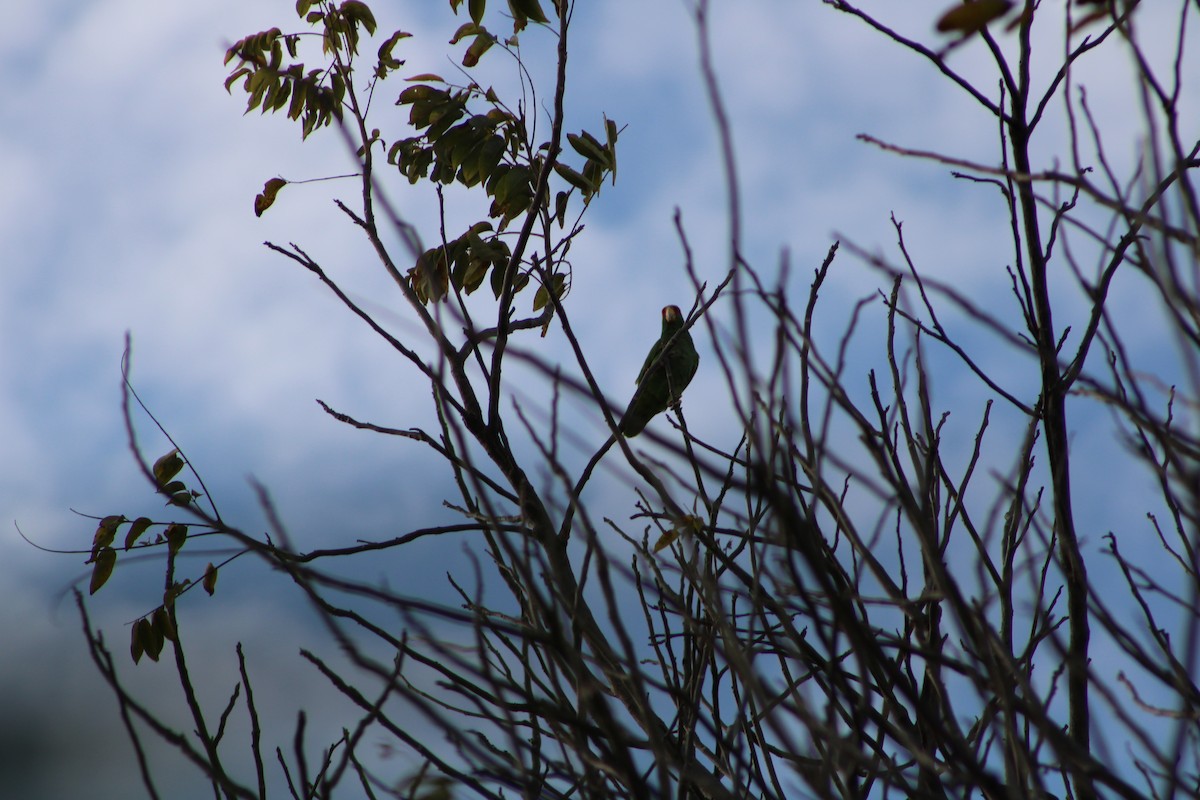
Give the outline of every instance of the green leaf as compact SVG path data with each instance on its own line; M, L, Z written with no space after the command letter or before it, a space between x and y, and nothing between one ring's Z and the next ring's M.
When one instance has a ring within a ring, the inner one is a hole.
M460 26L449 41L449 44L454 45L466 37L489 33L484 27L474 22L468 22Z
M548 304L550 295L546 285L542 283L535 294L532 310L535 312L540 310ZM551 283L555 298L561 298L565 279L565 275L561 274L556 274L551 277Z
M95 560L100 550L110 546L114 540L117 529L127 519L122 515L110 515L103 518L98 525L93 538L92 553L88 563Z
M567 133L568 143L584 158L597 161L607 168L611 160L609 155L599 141L583 130L580 135Z
M465 96L458 94L436 108L429 114L428 128L425 133L426 137L431 141L438 139L456 122L464 115Z
M110 547L102 547L95 558L95 564L90 583L89 594L94 595L105 583L111 575L115 566L117 555L116 551Z
M372 12L367 5L359 0L345 0L339 8L341 15L345 18L359 24L367 30L369 34L373 35L378 27Z
M165 607L160 607L152 614L152 625L156 633L166 640L177 642L177 632L169 614Z
M427 85L421 84L406 88L400 93L396 105L411 104L430 101L439 96L448 96L448 93L443 90L436 89ZM407 79L411 81L421 79L426 76L422 75Z
M973 0L953 7L942 15L936 23L936 29L940 32L959 32L965 34L971 34L981 30L994 20L1008 12L1012 5L1011 0Z
M178 553L186 540L187 536L187 525L176 523L171 523L163 533L168 543L169 550L172 555Z
M411 34L403 31L397 30L378 48L378 58L380 65L387 67L389 69L397 69L402 66L402 62L393 56L393 49L402 39L411 37Z
M284 179L280 178L273 178L266 181L263 191L255 197L254 204L255 217L261 217L263 213L272 206L279 192L288 182Z
M144 649L138 625L136 622L132 627L131 634L130 650L132 659L135 664L138 664L144 652Z
M276 112L286 104L291 92L291 81L282 81L274 86L268 94L263 107L263 114L267 111Z
M533 191L530 182L530 168L523 165L517 165L506 171L490 188L494 200L490 212L491 216L512 219L525 211L532 200Z
M184 462L177 448L173 450L158 459L153 465L152 472L157 485L162 486L170 481L183 469Z
M481 24L485 12L486 4L486 0L469 0L468 6L471 19L477 24Z
M492 47L495 42L494 38L489 34L484 33L477 36L464 54L462 61L463 66L468 68L476 66L483 55Z
M490 181L505 152L504 139L498 135L493 135L482 144L477 153L475 167L479 180L486 182Z
M473 258L468 263L469 265L462 277L459 285L466 294L472 294L482 283L492 265L490 261L479 258Z
M303 80L294 80L291 100L287 114L290 119L295 120L299 118L303 112L305 108L308 95L308 83Z
M148 517L138 517L132 524L125 539L124 548L127 552L135 544L138 538L151 526L152 522Z
M554 166L554 170L571 185L581 190L584 194L587 197L594 193L595 189L594 185L578 172L564 164L555 162Z
M538 0L509 0L509 5L516 23L515 29L520 31L524 26L524 20L528 19L541 24L546 24L550 23L542 10Z
M202 582L203 589L211 596L215 593L215 587L217 582L218 572L217 568L210 562L206 567Z
M435 247L423 253L408 273L410 284L422 303L439 300L447 294L449 283L449 271L446 259L447 255L441 247Z
M605 124L607 144L606 150L610 157L610 161L609 168L611 172L611 177L613 185L615 185L616 169L616 144L619 133L617 125L614 121L605 117Z
M503 286L506 268L504 267L498 267L492 270L490 283L495 297L498 299L501 295L503 291Z
M136 624L134 633L143 652L153 661L157 662L161 653L164 639L161 631L156 631L150 620L142 617Z
M558 221L560 229L565 226L565 215L568 205L569 193L565 191L560 191L556 193L555 206L555 211L554 218Z
M172 608L176 600L187 588L192 583L190 579L184 579L186 580L174 582L169 589L164 592L163 601L164 607Z
M237 79L251 74L251 69L244 67L240 67L231 73L225 81L225 88L227 92L231 94L231 86Z

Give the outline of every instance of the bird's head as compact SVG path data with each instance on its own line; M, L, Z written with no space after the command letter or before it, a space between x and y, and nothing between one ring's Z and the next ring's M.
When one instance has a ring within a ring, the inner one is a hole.
M680 308L675 305L667 305L662 310L662 318L664 323L676 323L682 320L683 316Z

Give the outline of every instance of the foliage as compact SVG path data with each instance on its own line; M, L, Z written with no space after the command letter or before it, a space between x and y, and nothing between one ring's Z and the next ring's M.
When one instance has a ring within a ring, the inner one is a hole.
M465 521L327 552L296 552L264 493L271 535L253 536L221 516L179 446L142 470L172 512L160 520L100 517L90 552L94 595L129 551L164 554L164 601L132 626L131 658L173 659L191 718L190 732L167 726L129 690L79 597L92 656L115 692L137 748L147 731L178 749L224 797L294 796L491 797L1173 797L1200 792L1197 530L1200 378L1190 368L1200 347L1199 210L1193 183L1199 149L1183 132L1188 70L1157 71L1137 30L1140 2L958 3L927 21L924 43L845 0L826 3L922 58L967 94L999 131L994 165L862 137L883 150L936 165L998 198L1011 242L1011 316L1000 303L924 275L897 222L893 257L834 242L798 304L781 273L774 282L747 260L736 203L724 275L711 290L700 281L684 327L703 331L734 408L732 446L697 436L676 404L668 433L647 431L657 451L632 450L571 326L569 248L582 227L566 213L573 197L587 206L616 168L617 126L563 135L570 2L509 1L513 35L503 39L483 25L499 15L481 0L449 4L470 17L452 38L466 73L502 52L525 74L517 35L552 43L556 58L548 137L538 137L537 105L424 73L397 94L413 135L387 139L367 123L371 100L402 66L404 32L385 38L369 71L357 70L359 49L378 27L367 4L300 1L296 12L315 30L286 35L276 28L241 39L226 55L253 111L286 111L306 136L332 126L350 141L361 179L361 207L339 206L371 243L423 333L403 342L384 330L300 247L268 246L311 272L429 383L437 429L392 429L324 407L337 421L428 446L431 463L451 471L460 495L450 506ZM303 708L292 736L293 752L268 771L250 664L238 648L239 682L224 706L208 708L193 691L185 611L199 585L216 598L221 562L182 578L177 556L212 538L271 564L320 614L350 666L306 650L302 656L362 713L357 726L322 742L319 768L308 765ZM1098 405L1112 415L1134 465L1157 483L1144 532L1106 531L1099 556L1079 528L1074 485L1089 475L1070 445L1079 418ZM526 351L554 395L580 398L612 431L582 469L563 458L562 429L503 411L510 338L555 324L572 346L578 378ZM460 606L442 605L324 567L467 531L487 556L471 590L454 575ZM1098 54L1125 50L1143 97L1148 150L1128 175L1114 171L1103 133L1071 71ZM486 216L428 248L386 201L390 180L440 187L456 183L490 199ZM1179 356L1165 384L1125 346L1143 320L1113 300L1117 281L1132 281L1158 292ZM878 272L881 290L819 328L822 292L842 246ZM947 449L947 415L932 387L940 376L967 377L986 392L969 447ZM641 497L628 525L584 496L595 467L610 452ZM709 4L694 6L702 65L729 176L737 173L709 47ZM854 375L846 355L873 315L883 323L876 369ZM226 724L236 709L251 720L250 772L231 768ZM367 763L368 740L379 736L423 765L410 775ZM991 55L995 84L973 83L955 70L954 51L973 46ZM1034 157L1054 108L1061 108L1069 140L1050 169ZM1060 30L1053 71L1032 81L1035 32ZM488 282L495 323L479 323L464 298ZM963 327L998 336L1012 351L996 360ZM321 40L321 66L310 70L296 59L306 36ZM402 273L377 218L401 239L414 266ZM270 179L254 206L267 212L288 180ZM514 296L536 284L531 317L516 318ZM1019 420L1020 436L1005 438L991 427L1000 413ZM697 274L684 226L679 227L689 275ZM1181 24L1175 63L1191 57ZM561 163L564 137L580 169ZM142 769L148 793L159 796L153 771Z

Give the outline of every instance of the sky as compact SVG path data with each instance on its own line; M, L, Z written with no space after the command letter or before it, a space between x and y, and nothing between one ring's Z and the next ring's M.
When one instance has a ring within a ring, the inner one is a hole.
M87 657L69 587L87 573L82 556L43 552L90 547L94 515L144 513L155 508L129 454L121 411L120 363L126 335L132 337L132 377L138 393L202 471L215 500L250 531L264 528L251 480L267 487L299 545L336 542L444 520L442 479L426 474L420 450L340 426L322 413L315 397L361 418L401 427L430 422L427 390L310 276L261 244L296 242L329 267L352 293L403 332L404 306L332 200L356 192L351 180L289 186L262 219L252 215L252 200L267 178L309 179L353 171L344 146L331 130L303 141L287 119L243 114L243 99L224 90L223 52L234 39L273 26L296 28L291 0L160 3L131 0L84 4L50 0L9 8L0 35L0 225L0 565L0 720L0 785L18 785L26 798L128 798L133 765L109 696ZM991 123L925 63L818 2L716 3L713 43L720 81L732 120L745 207L747 256L770 274L786 250L801 289L836 235L871 252L894 252L893 211L926 272L983 295L1006 292L1006 241L996 197L955 182L943 167L897 158L855 140L858 133L993 164ZM727 206L687 3L614 0L581 8L573 36L567 130L597 129L603 114L622 124L617 185L605 187L585 220L588 228L572 252L575 271L568 309L606 389L616 399L628 394L664 305L693 300L672 218L679 208L702 279L716 282L724 270ZM222 581L223 603L196 610L197 637L263 643L260 668L287 681L263 690L280 698L320 683L292 668L296 645L322 637L294 596L257 591L255 566L239 566ZM407 73L451 71L445 42L458 24L445 3L375 3L381 26L415 33L402 47ZM1093 107L1109 122L1117 162L1132 158L1137 132L1121 62L1081 67ZM130 622L156 602L153 571L129 569L90 607L120 658ZM834 308L871 293L880 279L844 254L829 291ZM943 2L913 2L887 11L890 25L927 38ZM429 195L396 186L398 207L423 231L435 221ZM689 424L716 433L730 417L727 405L695 403L687 407ZM167 671L143 666L129 673L151 696L171 697ZM391 106L398 81L381 92L376 123L401 135L404 114ZM1111 493L1097 493L1090 508L1105 520L1130 514ZM1120 448L1076 430L1078 447L1101 462ZM982 74L983 52L967 45L952 57L967 74ZM142 419L142 443L152 457L171 447ZM970 403L984 394L966 379L941 388ZM450 567L417 550L412 568L440 574ZM718 390L720 375L702 370L695 385L705 394ZM216 660L213 685L232 686L228 659ZM550 336L543 355L570 362L562 341ZM966 441L974 423L966 416L952 435ZM1117 305L1146 302L1133 286ZM1132 345L1154 348L1150 325ZM604 440L597 420L582 435ZM498 64L496 81L512 79Z

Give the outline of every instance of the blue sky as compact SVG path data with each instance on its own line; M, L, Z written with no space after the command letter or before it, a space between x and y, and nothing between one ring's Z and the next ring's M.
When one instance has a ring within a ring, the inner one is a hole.
M62 592L84 569L81 557L46 555L20 540L13 524L46 548L87 548L94 525L70 512L131 514L152 507L128 454L120 413L119 362L126 330L133 335L136 388L188 451L226 513L261 530L248 478L268 486L300 543L327 542L332 530L378 534L440 518L441 483L422 472L423 452L334 424L312 401L318 397L359 417L402 427L429 419L427 390L306 274L260 244L295 241L332 267L354 296L370 301L403 332L403 306L331 199L356 192L351 181L288 187L264 218L254 218L250 204L266 179L278 175L294 180L346 173L352 168L338 137L327 130L304 142L286 119L242 115L242 98L225 94L222 54L232 39L275 25L294 28L291 0L175 4L127 0L82 5L60 0L13 6L0 33L0 221L5 267L0 273L0 481L0 600L3 604L0 715L42 730L44 749L21 765L0 756L0 774L16 769L31 798L71 796L81 775L95 798L128 796L120 781L132 766L108 696L88 663L72 606ZM907 242L927 272L969 291L1004 293L1009 254L996 197L953 181L942 167L895 158L854 140L861 131L906 145L994 163L992 123L924 63L820 3L721 3L714 21L717 66L734 125L746 210L747 254L768 274L786 247L801 288L838 231L868 250L894 253L889 213L904 220ZM569 130L597 127L602 113L628 126L620 139L618 181L598 197L573 255L576 283L567 305L602 382L616 399L627 395L665 303L691 304L671 215L680 207L702 278L715 282L723 272L726 203L686 3L617 0L581 10L574 32ZM294 633L287 647L264 654L263 671L286 670L308 621L289 598L257 594L250 565L222 585L239 610L197 610L197 625L226 640L260 641ZM444 43L457 24L445 3L375 3L382 28L401 27L416 34L402 45L408 72L449 71ZM1080 67L1093 107L1106 115L1117 159L1132 157L1136 117L1114 112L1131 103L1120 58ZM93 608L121 653L127 622L142 614L156 592L153 574L130 572ZM834 309L868 293L880 280L844 252L828 296ZM912 2L886 12L898 28L925 38L944 2ZM715 436L730 414L722 403L691 403L688 423ZM396 187L399 205L420 228L431 223L429 196ZM383 90L376 124L400 134L401 112L389 106L399 82ZM1100 490L1092 507L1105 521L1138 511ZM1106 458L1117 452L1111 440L1082 430L1076 441ZM950 398L982 398L980 387L965 379L942 387ZM153 693L168 685L165 670L143 667L135 674ZM982 52L968 45L952 58L967 73L980 68ZM702 369L690 396L718 391L720 376ZM544 356L568 360L561 342L549 338ZM968 413L956 435L969 440L975 422ZM1132 287L1117 306L1146 302ZM1152 324L1134 344L1154 348ZM145 427L147 450L166 451ZM496 56L495 78L504 81L506 65Z

